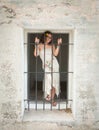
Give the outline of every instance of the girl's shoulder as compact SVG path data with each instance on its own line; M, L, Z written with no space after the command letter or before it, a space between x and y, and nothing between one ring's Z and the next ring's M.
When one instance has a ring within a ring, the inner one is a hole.
M44 44L40 43L39 44L39 49L41 50L43 48Z

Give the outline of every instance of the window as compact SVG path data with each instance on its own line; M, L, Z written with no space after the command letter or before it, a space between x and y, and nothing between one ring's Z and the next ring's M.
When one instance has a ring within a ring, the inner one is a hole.
M40 58L40 57L35 58L33 53L35 44L34 41L35 37L36 37L40 38L42 34L45 31L25 31L25 37L24 50L25 58L24 56L25 62L25 69L24 73L25 85L25 97L24 95L25 103L25 108L32 108L37 110L38 109L51 109L49 110L56 109L64 109L69 107L70 108L72 104L72 75L73 77L72 57L73 43L71 42L72 36L70 32L71 31L61 31L63 32L56 31L52 31L53 33L53 44L54 42L56 46L57 44L57 38L61 37L63 40L60 50L59 54L57 57L57 59L59 64L60 86L60 90L58 98L56 95L57 106L53 108L52 105L44 100L44 91L43 87L44 77L44 71L42 68L42 64Z

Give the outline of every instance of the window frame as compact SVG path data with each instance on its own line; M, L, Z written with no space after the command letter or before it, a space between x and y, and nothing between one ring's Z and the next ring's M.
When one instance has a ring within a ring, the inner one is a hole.
M72 73L73 71L73 50L74 36L74 31L70 29L71 30L51 30L53 29L49 30L54 33L68 33L69 35L69 52L68 57L69 55L68 61L69 59L68 64L68 72ZM68 90L67 88L68 92L67 91L68 98L66 99L72 99L73 97L73 90L72 92L73 88L73 73L72 75L68 74ZM41 33L45 31L45 30L42 29L42 30L25 29L24 32L24 43L27 43L28 41L28 33ZM24 62L24 71L25 73L28 68L27 63L28 63L27 56L27 49L28 48L24 47L24 59L25 57ZM24 80L24 99L28 99L28 93L27 84L26 86L27 82L27 77L25 77ZM73 102L71 105L71 102L68 102L68 107L71 108L72 108ZM28 106L27 102L25 102L25 106ZM30 103L30 108L32 108L32 106Z

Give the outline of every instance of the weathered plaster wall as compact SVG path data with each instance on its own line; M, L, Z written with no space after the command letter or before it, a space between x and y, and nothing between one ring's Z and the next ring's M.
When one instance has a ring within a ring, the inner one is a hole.
M0 121L4 123L5 122L12 122L16 120L21 119L22 109L21 104L22 106L22 92L23 80L22 76L23 72L22 65L23 65L22 56L22 35L23 29L48 29L52 30L63 29L70 29L74 30L74 54L73 58L74 64L74 70L73 91L73 99L74 105L73 103L74 112L76 123L80 124L84 122L85 123L95 127L98 129L99 127L99 94L98 90L99 78L99 68L98 70L99 62L99 52L98 54L99 46L99 1L97 0L51 0L25 0L23 3L23 0L0 0Z
M98 35L99 37L99 31L95 28L87 27L89 28L83 29L77 29L75 39L76 37L75 52L75 63L74 70L75 76L74 74L76 84L73 85L76 86L76 109L77 107L76 115L78 119L86 120L87 122L91 123L96 120L99 120L99 116L96 114L99 113L99 100L98 102L99 96L98 88L99 80L99 68L98 70L99 62L99 52L98 54L99 46L99 40Z
M19 27L13 24L14 25L4 25L0 26L0 121L4 121L8 122L11 120L12 122L16 120L20 120L20 119L22 115L22 95L23 79L22 70L23 72L22 66L23 68L22 59L22 38L23 32L22 28Z

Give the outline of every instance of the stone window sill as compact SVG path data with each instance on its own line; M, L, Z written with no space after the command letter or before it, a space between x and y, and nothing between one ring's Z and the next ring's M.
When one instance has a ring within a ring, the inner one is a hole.
M67 123L68 122L69 123L74 122L73 116L71 112L69 111L64 110L66 109L60 110L51 110L53 111L49 110L36 110L30 109L29 111L25 110L23 120L23 122L28 122L26 121L35 122L51 122L55 123L53 122L58 123Z

